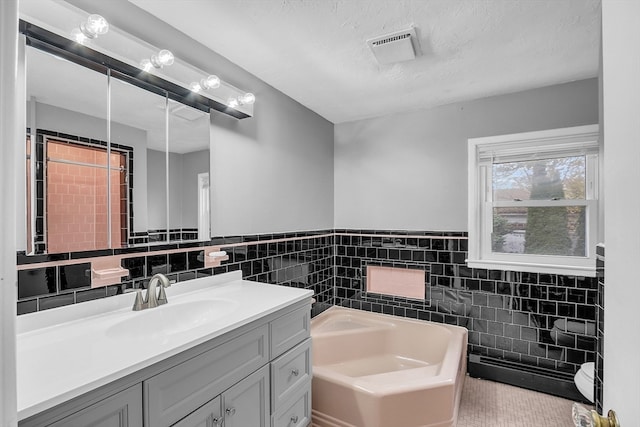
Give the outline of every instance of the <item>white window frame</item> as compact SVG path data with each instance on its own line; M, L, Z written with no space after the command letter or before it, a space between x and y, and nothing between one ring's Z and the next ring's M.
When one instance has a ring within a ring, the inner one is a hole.
M468 139L468 219L469 247L467 263L468 267L503 270L585 276L595 277L595 248L598 238L599 196L598 125L588 125L575 127L497 136ZM526 201L526 206L586 206L585 257L569 256L498 253L492 252L491 239L493 224L493 207L523 206L523 202L511 201L494 202L492 196L492 166L495 158L517 161L548 158L551 154L560 157L575 155L585 155L587 176L585 200Z

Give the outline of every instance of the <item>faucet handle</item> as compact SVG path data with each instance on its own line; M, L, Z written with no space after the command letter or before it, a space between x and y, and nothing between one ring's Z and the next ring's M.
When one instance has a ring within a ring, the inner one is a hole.
M143 309L144 309L144 304L143 300L142 291L141 289L137 289L134 304L132 310L135 311L139 311Z

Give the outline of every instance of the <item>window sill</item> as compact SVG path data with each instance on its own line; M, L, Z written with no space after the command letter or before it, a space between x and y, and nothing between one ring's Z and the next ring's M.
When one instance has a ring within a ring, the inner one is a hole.
M548 264L526 263L509 262L490 260L473 260L467 259L466 263L468 267L495 270L500 270L549 274L556 274L572 276L589 277L596 277L596 272L595 262L593 266L578 266L558 265Z

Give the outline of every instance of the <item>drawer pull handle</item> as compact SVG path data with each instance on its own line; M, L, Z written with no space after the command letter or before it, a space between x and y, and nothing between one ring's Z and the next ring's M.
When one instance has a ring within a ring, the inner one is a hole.
M236 413L236 409L232 407L233 408L227 408L225 411L227 415L232 416Z
M222 426L223 418L219 418L215 417L212 420L213 426L216 427Z
M295 368L291 370L291 374L294 376L298 376L299 374L299 370L296 368Z
M296 415L291 416L291 419L290 419L292 423L296 424L298 421L298 416Z

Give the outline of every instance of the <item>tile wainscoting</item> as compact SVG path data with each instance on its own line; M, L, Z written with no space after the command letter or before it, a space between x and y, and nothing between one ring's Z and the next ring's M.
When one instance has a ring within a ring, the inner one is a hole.
M117 294L132 288L145 287L150 277L159 271L178 281L241 269L245 278L262 282L313 289L315 296L314 314L331 305L338 305L406 317L465 326L469 331L470 373L489 378L499 370L515 372L517 376L504 378L497 374L491 378L580 400L571 379L582 363L596 360L597 351L596 318L600 295L597 278L467 268L465 264L467 253L467 235L463 232L446 232L338 229L303 232L213 238L210 242L139 247L135 248L29 257L19 254L19 291L18 312L25 313ZM367 266L419 269L425 272L425 299L414 299L366 292ZM120 284L92 289L86 276L87 264L93 256L109 256L126 254L121 266L130 271ZM203 246L216 245L227 251L230 258L219 267L203 268ZM547 388L539 386L542 377L562 381L562 388L554 382ZM49 265L57 260L64 265Z
M333 231L315 231L251 236L217 237L207 242L143 246L121 249L28 256L18 252L18 314L22 314L120 294L130 289L145 288L152 276L157 273L166 274L169 279L178 282L242 269L245 279L269 283L313 289L317 302L331 304L333 293ZM130 272L119 284L91 288L90 276L91 260L96 257L123 256L121 265ZM229 258L220 267L205 268L203 246L217 246L227 251Z

